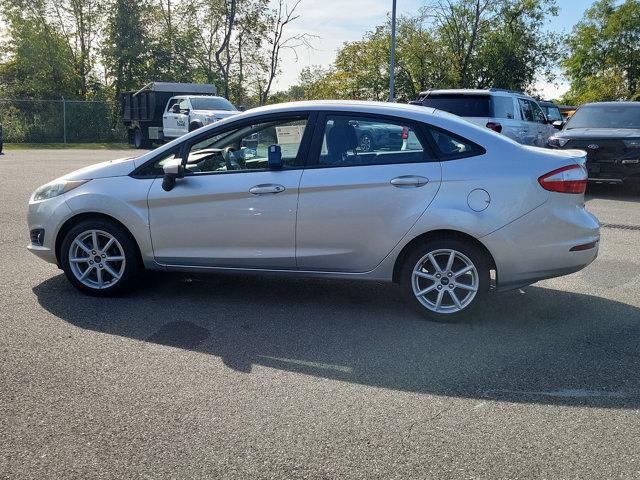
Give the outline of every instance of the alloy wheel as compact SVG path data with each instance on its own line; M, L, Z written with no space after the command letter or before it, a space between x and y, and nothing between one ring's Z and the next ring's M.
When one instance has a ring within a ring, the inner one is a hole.
M438 313L450 314L459 312L466 308L474 299L477 295L480 283L477 268L467 256L458 251L451 249L439 249L428 253L421 258L414 267L411 278L413 292L419 302L429 310Z
M125 271L126 262L124 250L119 241L111 234L103 230L92 229L83 232L76 236L69 248L69 263L71 271L78 281L91 289L104 289L115 285L122 277Z

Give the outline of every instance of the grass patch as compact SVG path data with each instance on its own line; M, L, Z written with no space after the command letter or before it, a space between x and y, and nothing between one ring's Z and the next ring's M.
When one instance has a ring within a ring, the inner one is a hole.
M134 147L126 143L66 143L68 144L60 143L5 143L3 148L7 150L21 150L44 149L85 149L112 150L133 149Z

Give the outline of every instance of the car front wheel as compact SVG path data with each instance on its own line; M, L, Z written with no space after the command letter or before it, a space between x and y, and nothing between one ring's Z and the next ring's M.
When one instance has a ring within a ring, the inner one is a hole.
M108 296L120 293L126 290L133 284L141 269L135 242L127 231L115 222L100 219L83 221L69 230L63 241L60 254L62 267L69 281L78 289L90 295L103 296Z
M490 279L490 270L484 254L480 249L459 240L436 240L427 242L416 248L406 257L401 274L401 285L405 296L410 303L429 319L443 322L454 321L468 314L485 295L489 289Z

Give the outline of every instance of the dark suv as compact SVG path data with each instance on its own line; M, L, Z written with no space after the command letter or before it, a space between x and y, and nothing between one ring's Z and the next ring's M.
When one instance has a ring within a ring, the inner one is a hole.
M549 147L561 149L579 149L587 152L587 164L589 180L596 183L625 184L633 185L637 190L640 186L640 102L604 102L587 104L580 107L568 121L563 130L549 138Z

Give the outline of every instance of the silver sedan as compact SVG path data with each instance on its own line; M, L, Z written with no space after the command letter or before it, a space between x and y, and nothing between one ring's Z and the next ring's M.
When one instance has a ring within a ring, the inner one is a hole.
M496 133L435 109L386 103L322 101L274 105L245 112L190 133L140 157L110 161L75 171L37 189L29 202L30 251L62 268L72 285L91 295L113 295L132 288L142 269L211 272L253 272L399 282L408 302L432 319L449 320L467 314L491 289L508 290L582 269L598 256L599 223L584 207L586 180L584 151L555 151L522 146ZM363 149L357 132L365 125L375 124L390 138Z

